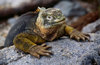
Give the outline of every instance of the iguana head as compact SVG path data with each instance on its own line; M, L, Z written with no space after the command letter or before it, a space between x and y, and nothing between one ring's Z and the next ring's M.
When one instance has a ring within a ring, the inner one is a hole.
M36 21L37 26L39 26L43 28L49 28L57 26L64 23L65 21L65 17L62 13L61 10L60 10L56 8L51 8L45 9L44 7L40 8L39 6L39 10L40 10L38 15L37 22Z
M33 31L35 32L43 38L50 41L54 40L57 36L58 35L59 36L64 33L63 30L64 32L64 28L66 24L65 25L66 21L65 23L65 17L59 9L55 8L47 8L49 9L42 8L38 8L40 9L37 19L36 23L37 29ZM59 31L63 33L59 34ZM38 29L39 31L40 32L37 31Z

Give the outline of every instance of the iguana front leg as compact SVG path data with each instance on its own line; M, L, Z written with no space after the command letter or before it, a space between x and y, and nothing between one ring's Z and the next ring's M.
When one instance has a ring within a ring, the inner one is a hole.
M40 45L35 44L38 43L43 43L46 41L40 37L36 35L32 35L25 33L21 33L19 34L14 38L13 42L16 47L17 48L25 52L29 53L34 56L38 58L40 58L40 55L48 56L52 53L46 49L50 48L51 47L44 44Z
M66 34L70 35L70 38L74 38L79 41L81 39L85 41L86 39L89 40L89 35L87 34L83 34L85 33L80 32L72 27L67 25L66 26L65 28Z

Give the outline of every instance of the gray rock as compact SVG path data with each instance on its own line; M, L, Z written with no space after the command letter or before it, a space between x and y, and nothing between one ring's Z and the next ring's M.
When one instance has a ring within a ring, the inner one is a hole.
M0 37L0 47L1 49L4 45L5 38L1 36Z
M82 32L89 33L95 30L96 28L96 26L100 25L100 19L99 19L94 22L85 26L82 30Z
M31 0L14 0L16 1L10 0L1 0L0 4L1 8L15 8L22 5L22 4L26 4L31 2Z
M100 31L95 32L98 34L100 34Z
M100 23L97 27L96 25L96 29L92 32L98 33L96 34L100 34Z
M81 3L76 2L66 1L63 1L59 2L56 6L55 4L54 8L58 8L61 9L62 13L66 16L81 16L87 13L87 11L83 8L82 7L80 4Z
M9 23L12 27L16 22L17 24L16 20L19 18L17 17L12 17L14 18L9 18L7 22L8 22L8 25Z
M16 47L14 46L8 47L1 50L0 51L0 64L16 65L80 65L82 64L82 61L84 61L83 63L91 63L89 62L85 62L84 60L86 58L90 55L93 54L95 54L99 56L96 49L99 49L100 47L100 34L89 34L91 35L91 39L89 40L93 40L91 42L85 41L87 42L78 42L74 40L70 39L67 37L62 37L61 39L53 41L54 42L47 42L46 44L53 47L52 48L51 50L54 52L54 55L51 55L51 57L47 57L43 56L39 59L35 58L36 57L29 55L31 54L26 54L22 52L18 52L18 50L14 48ZM100 59L97 58L95 59L99 61L96 62L100 63L100 62L97 62L100 61ZM92 59L90 58L91 59L87 59L87 61Z

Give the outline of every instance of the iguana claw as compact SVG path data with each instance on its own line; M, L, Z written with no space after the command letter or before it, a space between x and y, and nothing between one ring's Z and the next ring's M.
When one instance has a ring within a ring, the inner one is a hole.
M87 40L89 41L89 35L87 34L85 34L76 30L73 30L71 34L70 33L70 38L73 38L77 40L77 41L82 40L84 41Z
M29 49L29 53L34 56L38 58L40 58L40 55L46 56L50 56L52 53L52 52L47 50L48 48L52 48L51 47L46 45L47 44L41 44L43 45L38 45L34 46Z

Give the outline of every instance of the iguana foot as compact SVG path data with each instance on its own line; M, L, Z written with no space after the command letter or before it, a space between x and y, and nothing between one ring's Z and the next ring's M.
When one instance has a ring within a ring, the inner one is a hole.
M52 53L52 52L47 50L48 48L52 48L51 47L46 45L47 44L44 44L40 45L33 46L29 49L29 53L34 56L38 58L40 58L40 55L46 56L50 56Z
M87 34L85 34L76 30L73 30L71 34L70 33L70 38L73 38L77 40L77 41L81 40L85 41L86 40L90 41L89 37L91 37Z

